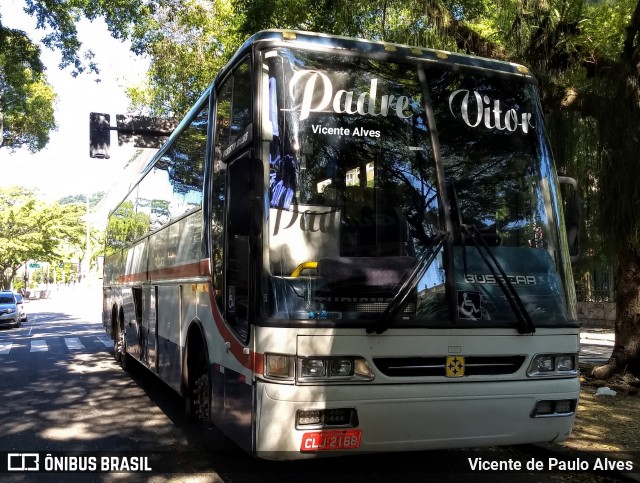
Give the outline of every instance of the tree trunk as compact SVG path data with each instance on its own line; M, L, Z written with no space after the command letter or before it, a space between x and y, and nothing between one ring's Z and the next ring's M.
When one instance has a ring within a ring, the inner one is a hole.
M612 355L607 364L594 368L592 372L593 376L599 379L607 379L617 373L629 372L640 378L640 254L630 248L625 252L619 254L619 265L615 276L616 302L615 343Z
M640 5L639 0L626 31L626 38L621 58L623 65L619 72L611 72L611 77L621 79L613 91L614 97L606 115L600 121L601 131L609 155L599 179L603 206L603 231L609 238L611 246L616 247L618 266L615 277L616 309L615 347L608 363L593 370L592 375L600 379L606 379L617 373L628 372L640 378L640 239L639 235L640 217L638 210L638 179L640 172L638 157L640 146Z

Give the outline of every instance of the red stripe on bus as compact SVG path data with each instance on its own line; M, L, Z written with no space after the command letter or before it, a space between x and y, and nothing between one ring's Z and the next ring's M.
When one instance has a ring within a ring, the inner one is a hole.
M263 355L251 350L247 353L243 352L245 348L242 344L224 322L224 319L217 306L213 284L209 281L208 287L211 309L215 325L224 341L230 343L229 350L242 366L252 371L256 370L261 373L263 369ZM120 283L135 282L140 282L148 280L156 280L206 275L210 275L210 264L208 259L204 259L200 261L178 266L170 267L120 276Z
M173 278L194 277L201 275L201 261L170 267L163 268L149 271L149 280L169 279Z
M213 284L209 283L209 294L212 314L216 327L224 341L230 343L229 351L243 367L252 371L256 368L261 370L262 366L263 355L249 349L248 353L244 352L245 346L240 342L229 328L225 325L223 317L218 308L215 298Z
M143 282L149 280L159 280L176 278L189 277L206 276L210 275L210 266L208 258L203 260L196 262L153 270L123 275L119 277L120 283Z

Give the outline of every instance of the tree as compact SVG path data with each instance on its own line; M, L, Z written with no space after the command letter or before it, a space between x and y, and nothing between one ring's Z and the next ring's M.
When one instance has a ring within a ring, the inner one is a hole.
M52 88L47 82L40 56L40 49L24 32L5 27L0 13L0 148L16 149L24 146L32 152L40 150L48 143L50 130L55 129L54 110L55 95ZM38 28L51 28L41 41L44 46L60 51L62 58L59 67L63 69L71 66L71 75L76 76L85 71L100 73L91 51L83 51L74 25L83 15L90 20L103 17L114 36L120 39L127 38L133 19L145 19L152 7L148 7L141 0L122 0L115 2L108 0L78 0L71 2L40 0L25 0L25 11L36 18Z
M638 1L627 26L622 49L616 62L605 72L594 73L608 89L607 103L599 106L599 130L602 143L605 150L599 181L602 212L602 233L606 234L607 245L616 256L617 264L615 279L616 301L616 340L612 356L606 365L593 369L594 377L607 378L614 374L629 369L635 376L640 376L640 200L637 181L640 177L640 164L638 160L640 145L640 1Z
M10 287L19 267L29 260L56 262L60 259L67 258L71 251L82 255L85 241L85 232L82 218L85 214L85 206L74 204L62 206L57 203L47 204L38 200L35 192L25 188L14 186L0 189L0 286L6 289Z
M214 76L225 64L243 40L237 32L236 23L238 18L232 0L188 0L184 1L157 1L150 16L137 22L130 32L134 52L147 55L151 60L151 66L147 76L147 86L143 88L131 88L129 92L134 110L156 116L182 117L197 100L206 87L210 84Z
M40 50L28 38L24 32L5 28L0 23L0 145L12 149L23 146L34 152L43 148L49 140L49 133L55 126L53 107L55 96L51 87L47 84L40 58Z
M59 205L78 204L82 204L84 207L86 204L86 195L80 194L75 195L69 195L62 198L58 200ZM89 199L89 209L92 210L101 200L104 196L105 192L100 191L92 194Z

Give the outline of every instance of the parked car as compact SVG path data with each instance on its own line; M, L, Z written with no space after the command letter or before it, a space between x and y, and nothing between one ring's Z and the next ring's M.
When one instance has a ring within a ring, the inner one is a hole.
M20 321L23 322L27 321L28 319L27 311L26 310L23 295L19 293L14 293L20 316Z
M21 316L14 292L8 291L0 291L0 325L12 324L19 328L21 322Z

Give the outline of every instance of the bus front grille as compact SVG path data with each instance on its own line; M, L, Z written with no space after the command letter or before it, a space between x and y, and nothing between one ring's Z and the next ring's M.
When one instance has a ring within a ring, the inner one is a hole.
M372 359L378 370L389 377L442 377L446 376L446 356L435 356L431 357L378 358ZM464 376L491 375L501 375L512 374L519 370L525 360L525 356L469 356L464 358Z

